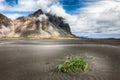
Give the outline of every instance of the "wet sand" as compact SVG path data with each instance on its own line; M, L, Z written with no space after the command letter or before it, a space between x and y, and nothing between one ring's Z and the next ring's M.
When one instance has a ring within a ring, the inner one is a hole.
M66 40L60 39L62 40L1 40L0 43L0 80L120 80L120 40L87 40L69 39L71 40L64 39ZM64 57L68 55L72 55L72 54L76 55L80 55L84 57L88 62L90 66L89 65L89 70L86 72L74 73L64 74L66 73L56 72L52 73L52 71L56 66L57 64L61 63Z

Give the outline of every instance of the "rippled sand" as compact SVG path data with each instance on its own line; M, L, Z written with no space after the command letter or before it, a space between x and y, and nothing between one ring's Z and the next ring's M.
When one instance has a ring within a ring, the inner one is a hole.
M0 80L120 80L120 40L80 40L74 39L72 40L12 40L0 41ZM90 66L89 65L89 70L86 72L75 73L65 74L60 72L56 73L57 72L53 73L50 71L53 70L56 66L57 64L61 63L64 57L68 55L72 55L72 54L76 55L80 55L84 57L88 62Z

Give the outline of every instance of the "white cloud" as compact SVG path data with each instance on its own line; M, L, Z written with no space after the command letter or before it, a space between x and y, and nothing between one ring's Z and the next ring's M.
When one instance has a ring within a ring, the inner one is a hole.
M8 13L4 14L5 15L9 18L13 20L21 16L23 16L23 14L15 13L11 14Z
M41 9L45 11L47 11L49 6L52 4L53 4L53 0L19 0L19 3L17 5L11 6L6 3L5 0L0 0L0 12L4 13L5 15L12 19L14 19L21 16L24 16L24 13L23 15L22 12L32 12L35 11L39 9ZM12 14L10 13L6 13L8 12L16 12ZM19 13L17 12L21 12L21 13Z
M0 11L19 11L21 12L34 11L40 8L48 12L48 11L53 14L64 17L69 24L70 24L72 31L72 32L89 33L120 33L120 1L118 0L100 0L95 2L87 3L87 6L79 9L76 12L79 14L75 14L71 15L67 13L66 12L61 5L57 2L58 0L28 0L19 0L19 4L12 7L6 4L3 4L3 0L0 0ZM13 19L22 15L23 14L11 14L13 15L8 14L6 15L13 18Z
M78 10L77 10L79 14L75 16L78 18L73 22L69 21L70 25L71 23L71 27L73 31L73 32L88 33L120 33L120 4L119 6L120 2L120 1L112 0L100 0L102 1L97 1L88 5L87 7L82 8Z
M44 19L48 19L48 17L44 14L41 15L37 18L40 20L42 20L44 17Z
M17 5L11 6L6 3L5 0L0 0L0 12L7 12L5 11L9 12L32 12L37 10L40 9L44 10L46 12L50 10L51 6L56 5L58 4L58 0L19 0L19 3ZM13 19L15 19L17 16L16 17L17 13L14 14L16 15L12 14L12 15L8 13L6 14ZM22 15L19 13L18 13L18 15Z
M0 11L18 11L22 12L20 11L24 12L28 11L32 11L36 10L40 8L45 9L51 4L52 4L53 0L19 0L19 3L17 5L11 6L7 4L4 0L0 0Z
M98 1L90 3L85 7L81 8L77 10L79 14L73 15L67 14L64 9L63 9L61 5L57 4L58 5L53 5L50 7L49 8L51 13L56 14L56 15L64 17L69 24L70 24L72 31L72 32L89 33L120 33L120 6L120 2L116 0L100 0L102 1Z

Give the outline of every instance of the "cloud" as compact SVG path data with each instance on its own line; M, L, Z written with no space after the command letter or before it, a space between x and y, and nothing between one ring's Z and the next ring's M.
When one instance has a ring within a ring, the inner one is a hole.
M59 1L58 3L59 0L18 0L18 4L13 6L6 4L8 3L4 1L6 0L0 0L0 11L16 11L20 12L18 11L23 12L30 11L34 11L41 8L42 9L46 11L47 11L47 10L50 6L59 4Z
M73 32L88 33L109 33L107 34L114 33L112 34L120 33L120 4L119 6L120 2L120 1L114 0L100 0L102 1L98 1L90 3L85 7L81 8L77 10L77 13L80 13L77 15L76 16L77 19L72 22L73 21L69 21L70 24L73 31Z
M48 8L51 10L49 10L52 14L56 14L56 15L64 17L66 22L68 22L70 25L73 33L76 32L89 34L90 33L98 33L113 34L120 33L120 4L119 6L120 2L120 1L116 0L103 0L99 1L91 2L87 3L87 6L84 7L77 10L75 11L79 14L70 14L66 13L66 12L61 5L57 4L56 5L52 5L52 6Z
M33 11L39 8L43 8L44 9L50 4L52 0L28 0L30 1L26 0L19 0L19 3L17 5L11 6L7 4L4 0L0 0L0 4L1 8L0 6L0 11L18 11L22 12L20 11L24 12L29 11Z
M30 1L26 0L19 0L19 3L18 4L13 6L9 5L4 1L6 0L0 0L0 12L1 12L7 16L12 19L14 19L21 16L25 16L24 15L25 12L29 12L29 13L37 10L41 8L42 10L47 11L49 6L53 4L53 0L28 0ZM13 13L11 15L11 12L15 12ZM22 13L23 11L23 15Z
M39 20L48 19L48 17L44 14L40 15L38 18Z
M23 14L18 13L14 13L10 14L8 13L3 14L5 15L9 18L14 20L15 19L21 16L23 16Z
M86 5L86 6L79 9L73 12L78 14L68 14L63 8L58 1L58 0L28 0L19 0L19 4L12 7L12 6L7 5L4 1L5 0L0 0L0 11L11 11L16 12L14 11L21 12L36 11L36 10L41 8L42 9L46 12L49 12L58 16L61 16L65 18L65 21L69 23L72 30L72 32L77 33L85 34L94 33L111 33L117 34L115 33L120 33L120 1L118 0L96 0L94 3L93 1L88 3L89 2L85 3ZM11 15L11 14L8 13L7 16L12 18L13 19L22 15L24 15L19 13L20 14L15 13Z
M58 0L19 0L19 3L18 4L13 6L9 5L4 1L6 0L0 0L0 12L7 12L5 11L10 12L17 12L15 13L20 12L30 12L37 11L35 10L41 9L46 12L47 12L51 9L54 9L50 7L52 7L59 4Z

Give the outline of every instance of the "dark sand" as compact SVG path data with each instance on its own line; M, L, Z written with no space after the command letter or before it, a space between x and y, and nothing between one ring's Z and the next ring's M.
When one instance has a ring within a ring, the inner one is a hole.
M0 80L120 80L120 40L77 40L79 39L73 40L75 39L68 40L64 40L60 39L62 40L1 40L0 43ZM57 64L61 63L63 58L68 55L72 55L71 54L83 56L88 62L90 66L89 68L91 68L86 72L64 74L66 73L57 72L59 73L52 73L51 70L53 70L56 66Z

